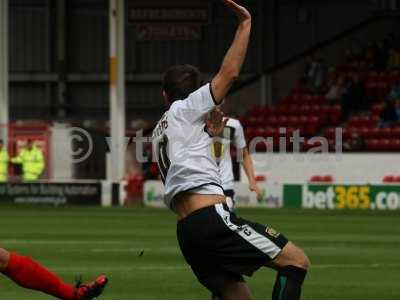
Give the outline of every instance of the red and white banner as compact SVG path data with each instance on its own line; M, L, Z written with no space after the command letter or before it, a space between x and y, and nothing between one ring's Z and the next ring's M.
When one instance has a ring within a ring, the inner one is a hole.
M129 8L128 19L130 23L145 22L195 22L204 23L208 22L210 14L207 6L203 7L160 7L133 7Z
M201 40L201 27L199 24L195 24L163 23L150 23L148 24L141 24L136 26L137 39L140 41L152 41L156 40L161 41L168 41L184 40L188 41L193 40Z

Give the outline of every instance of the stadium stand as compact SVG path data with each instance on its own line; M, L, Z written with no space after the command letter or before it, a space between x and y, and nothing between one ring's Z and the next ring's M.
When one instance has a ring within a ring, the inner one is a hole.
M254 107L241 119L245 127L247 137L249 141L256 137L273 138L274 151L278 150L279 138L284 138L288 141L294 131L299 130L300 136L306 139L300 150L305 151L319 144L310 142L311 138L318 135L326 137L329 142L330 150L334 150L336 131L338 127L342 129L343 139L343 151L350 151L394 152L400 150L400 78L399 63L400 51L395 46L398 42L393 36L389 36L382 41L369 44L364 51L356 55L346 52L346 62L333 67L331 73L324 76L324 80L319 90L315 90L314 83L310 84L309 65L313 65L313 57L306 68L304 77L296 82L288 95L282 98L272 107ZM261 152L266 150L265 145L257 145L256 150ZM287 152L293 150L293 145L289 141L286 147ZM338 95L339 99L334 100L334 95Z

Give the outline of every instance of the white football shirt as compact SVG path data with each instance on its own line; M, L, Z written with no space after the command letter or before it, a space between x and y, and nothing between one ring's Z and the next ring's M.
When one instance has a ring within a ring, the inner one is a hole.
M246 142L243 128L239 120L231 118L229 118L223 132L222 149L221 153L221 157L217 158L219 162L221 181L222 179L222 186L224 190L234 190L234 180L232 159L230 151L230 145L235 145L236 149L240 150L246 147ZM216 144L214 144L214 153L215 151Z
M170 209L175 210L173 200L176 195L183 192L189 192L205 194L216 194L223 195L222 183L217 163L212 153L212 149L213 141L206 131L206 119L207 115L216 105L211 88L211 84L207 84L190 94L187 99L175 101L161 119L157 125L153 132L153 150L165 188L164 200L166 204Z

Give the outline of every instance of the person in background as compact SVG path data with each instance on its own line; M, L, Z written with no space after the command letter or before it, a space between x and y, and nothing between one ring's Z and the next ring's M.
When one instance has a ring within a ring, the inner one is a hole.
M42 150L37 147L34 143L32 139L28 139L26 147L22 148L17 156L11 159L11 162L15 164L22 164L23 181L35 181L39 179L42 174L44 170L45 166L44 156Z
M308 90L313 93L318 93L322 87L326 79L328 72L327 67L323 58L317 58L316 59L314 55L310 55L307 59L306 67L304 73L304 78L306 82Z
M368 69L371 70L374 68L374 64L378 49L375 46L372 42L370 43L369 43L366 50L365 51L365 60L367 64Z
M370 105L366 96L365 85L358 74L354 74L351 78L346 92L343 96L341 104L343 109L343 116L344 120L349 117L350 114L365 109Z
M378 126L381 128L384 128L389 127L395 123L400 121L400 100L396 101L390 100L388 102L384 104L384 107L380 115L380 119L381 119Z
M363 138L358 134L357 133L353 133L351 136L351 138L345 141L343 145L343 149L346 151L361 151L365 150L365 143Z
M335 104L340 103L341 100L343 96L346 92L345 79L342 75L335 80L335 81L330 87L328 92L325 96L326 100L331 104Z
M241 157L238 161L242 164L249 183L249 190L256 193L258 199L262 199L262 193L257 183L252 160L251 155L247 147L246 141L243 128L239 120L229 117L224 117L224 114L220 106L219 106L210 113L207 120L207 132L214 137L213 152L219 167L222 181L222 185L225 194L228 207L233 211L235 204L234 177L233 170L233 163L230 151L230 147L231 145L235 146Z
M396 80L396 81L393 85L390 91L389 96L389 100L400 100L400 80Z
M8 152L5 146L3 140L0 139L0 183L2 182L6 182L8 178L8 169L9 157Z
M316 93L320 93L323 86L327 78L328 74L328 68L324 59L325 58L319 58L318 61L318 68L317 68L314 80L313 86L314 90L312 90Z
M388 52L388 57L387 68L390 70L398 70L400 67L400 49L393 47L391 47Z
M304 71L304 77L306 80L310 80L313 78L314 78L318 63L318 62L314 55L311 55L307 57L307 60Z

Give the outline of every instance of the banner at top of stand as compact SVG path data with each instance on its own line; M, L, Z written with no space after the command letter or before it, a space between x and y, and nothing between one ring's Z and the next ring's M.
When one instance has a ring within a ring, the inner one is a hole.
M179 7L173 7L165 6L161 7L149 6L145 6L131 5L128 10L128 18L129 22L133 23L144 22L182 22L203 23L207 23L210 18L210 14L208 6L189 7L185 6Z

